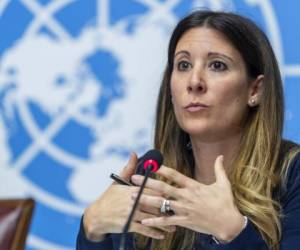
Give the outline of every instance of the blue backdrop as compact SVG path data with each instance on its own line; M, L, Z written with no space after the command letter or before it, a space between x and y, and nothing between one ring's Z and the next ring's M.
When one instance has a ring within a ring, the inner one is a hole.
M84 207L99 196L110 182L108 177L111 172L117 172L125 163L131 150L141 154L151 146L155 100L166 59L166 48L170 33L178 19L193 9L201 7L219 10L233 10L252 18L266 31L273 45L280 63L285 85L286 107L285 136L300 143L300 113L298 101L300 89L300 50L298 45L300 40L299 17L300 2L289 0L282 1L254 0L235 1L227 0L92 0L0 0L0 197L16 197L31 196L36 200L37 204L26 249L74 249L77 230Z

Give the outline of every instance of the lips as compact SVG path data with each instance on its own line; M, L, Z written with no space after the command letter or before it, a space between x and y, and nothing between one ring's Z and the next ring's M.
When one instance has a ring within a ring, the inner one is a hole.
M190 112L195 112L203 110L208 108L209 106L205 104L197 102L193 102L184 107L184 109Z

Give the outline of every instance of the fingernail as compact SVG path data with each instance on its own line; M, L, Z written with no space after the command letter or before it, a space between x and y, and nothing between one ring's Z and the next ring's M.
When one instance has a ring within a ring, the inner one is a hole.
M142 219L141 224L146 225L150 225L149 221L146 219L147 220L143 220Z
M160 239L164 239L166 237L163 235L158 235L156 236Z
M138 183L139 183L140 179L141 181L141 176L137 175L133 175L131 178L132 181Z
M141 175L135 174L131 176L135 179L141 179L143 177Z
M137 193L133 193L132 196L133 200L134 199L136 198L138 194Z

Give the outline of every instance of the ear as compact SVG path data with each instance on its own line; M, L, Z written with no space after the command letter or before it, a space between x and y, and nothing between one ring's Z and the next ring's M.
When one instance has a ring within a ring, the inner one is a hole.
M256 79L255 79L250 83L248 99L248 104L250 107L254 107L260 104L263 89L264 79L264 75L258 75Z

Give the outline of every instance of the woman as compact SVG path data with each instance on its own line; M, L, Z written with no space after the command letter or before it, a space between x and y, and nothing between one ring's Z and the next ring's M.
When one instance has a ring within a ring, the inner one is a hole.
M239 250L254 249L290 250L295 249L300 240L300 168L299 147L295 144L282 139L282 132L284 112L282 84L277 62L267 37L252 21L232 13L205 11L196 11L179 22L171 37L168 53L168 61L160 91L157 109L155 137L155 147L164 154L164 166L158 172L158 178L148 180L145 191L141 198L139 209L132 224L131 232L137 233L129 235L128 249L138 248L143 249L225 249ZM78 249L118 249L121 232L137 193L137 187L112 185L96 202L86 209L77 242ZM133 154L127 166L121 174L124 178L131 179L137 185L142 184L143 176L133 175L138 158ZM172 210L173 214L167 214L165 210Z

